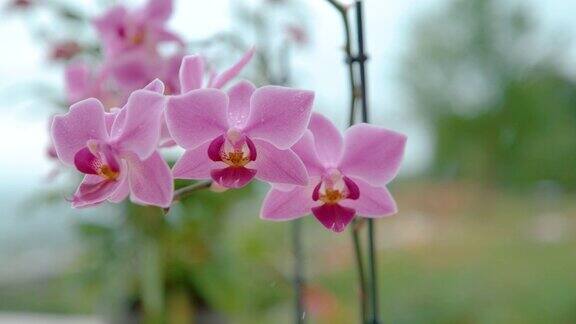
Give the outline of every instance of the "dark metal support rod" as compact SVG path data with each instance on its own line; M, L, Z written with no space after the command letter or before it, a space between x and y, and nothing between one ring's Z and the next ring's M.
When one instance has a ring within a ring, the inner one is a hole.
M363 19L363 4L362 0L356 0L355 6L356 10L357 37L358 55L357 59L359 64L360 74L361 108L362 106L362 122L369 123L366 69L366 62L367 58L365 52L365 47ZM370 283L370 294L371 300L370 304L371 308L371 315L370 324L379 324L378 286L377 277L377 262L375 252L375 236L374 221L371 217L368 221L368 259Z

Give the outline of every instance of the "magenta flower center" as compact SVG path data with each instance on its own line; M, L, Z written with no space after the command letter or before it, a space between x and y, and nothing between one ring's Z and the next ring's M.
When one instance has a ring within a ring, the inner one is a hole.
M337 170L331 170L328 175L323 177L323 178L314 189L312 197L314 201L320 201L328 205L333 205L338 203L345 199L350 199L355 200L359 198L360 193L357 185L350 179L344 176Z
M250 162L256 160L256 149L252 141L247 137L241 134L236 129L232 129L226 133L228 134L216 138L211 144L208 153L211 159L215 161L221 161L225 163L230 167L245 167Z

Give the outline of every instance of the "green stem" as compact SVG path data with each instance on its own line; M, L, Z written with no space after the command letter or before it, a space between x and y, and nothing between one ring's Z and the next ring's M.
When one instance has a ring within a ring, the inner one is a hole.
M212 184L212 181L205 181L201 182L198 182L188 186L179 189L174 191L173 200L174 201L178 201L196 191L209 188Z
M367 286L365 276L365 271L363 258L361 245L360 240L360 221L354 220L351 230L355 254L356 266L358 270L359 288L359 294L361 302L361 315L362 323L368 323L368 314L367 291Z
M377 263L375 252L375 238L374 219L370 218L368 221L368 262L370 267L369 271L370 275L370 284L371 308L372 312L370 322L372 324L376 324L380 323L379 316L378 292L377 275L377 268L376 261Z
M295 323L300 324L305 324L305 308L303 296L304 283L303 270L303 260L302 237L302 225L303 227L302 219L297 219L292 222L292 238L294 262L294 275L293 282L295 298Z

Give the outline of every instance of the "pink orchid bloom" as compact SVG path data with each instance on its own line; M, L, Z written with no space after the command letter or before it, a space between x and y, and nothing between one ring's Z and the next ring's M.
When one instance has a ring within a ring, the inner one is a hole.
M136 49L144 49L155 52L158 44L162 42L174 42L180 45L183 45L181 38L172 32L166 29L165 25L172 13L173 9L173 0L149 0L144 7L131 11L122 6L113 7L102 16L94 20L94 24L103 43L106 56L113 57L119 54Z
M173 181L170 169L157 151L157 147L160 134L160 121L166 102L165 96L157 92L143 89L135 91L131 94L125 107L112 113L106 113L101 102L93 98L87 99L72 105L68 113L54 117L51 132L52 138L58 157L64 164L75 166L77 170L85 174L84 179L71 199L73 207L83 207L96 205L105 201L120 202L130 195L132 201L136 203L167 207L172 203ZM153 87L158 85L158 80Z
M211 72L208 80L205 80L205 62L201 55L193 55L185 56L182 61L179 72L180 88L181 93L185 93L194 90L202 88L212 88L221 89L231 80L236 77L251 60L255 52L255 48L251 48L234 64L222 73Z
M125 102L127 98L123 96L117 91L113 91L107 79L107 73L105 69L93 69L86 63L79 61L70 64L66 67L65 74L65 84L68 97L68 102L71 104L81 100L93 97L98 99L103 103L107 110L121 105Z
M250 82L242 81L234 86L226 93L217 89L197 89L169 99L165 115L168 128L174 140L187 150L173 168L175 178L194 179L212 179L220 185L229 188L238 188L244 186L254 178L273 183L306 185L308 178L304 164L290 148L303 134L309 121L314 97L313 92L274 86L267 86L257 89ZM190 88L184 86L183 91Z
M290 220L312 213L326 228L335 232L342 232L357 214L367 217L380 217L394 214L397 210L395 201L385 187L397 174L403 156L406 140L404 135L369 124L360 124L350 127L343 136L329 120L318 114L314 114L310 120L309 129L299 142L292 148L305 164L310 177L308 187L273 187L266 196L261 212L261 218L275 221Z

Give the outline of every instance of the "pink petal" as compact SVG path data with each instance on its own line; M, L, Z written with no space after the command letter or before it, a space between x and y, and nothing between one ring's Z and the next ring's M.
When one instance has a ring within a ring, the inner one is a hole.
M111 133L113 124L121 110L117 108L114 108L110 110L110 112L105 113L105 121L107 132L109 135Z
M177 44L181 46L185 46L185 42L183 40L178 34L168 30L164 28L160 28L155 30L154 34L156 42L172 42Z
M271 143L280 149L288 149L293 145L301 138L305 131L309 121L314 97L314 93L310 91L300 90L276 86L266 86L256 90L252 96L251 103L251 109L245 129L245 133L253 139L261 139Z
M172 13L173 9L173 0L149 0L144 8L144 16L146 20L152 23L163 23L167 21L170 17Z
M310 214L313 203L311 196L312 195L310 186L304 187L298 186L288 191L284 191L273 188L267 194L262 205L260 216L263 219L277 221L295 219Z
M250 103L251 97L255 90L255 86L249 81L244 80L239 82L229 89L228 92L229 99L228 114L229 125L237 127L242 128L246 122L250 113Z
M152 205L166 208L171 205L173 193L173 178L169 167L159 153L155 151L148 159L141 161L136 158L129 159L129 182L131 194L131 200L137 203L145 205Z
M214 89L198 89L179 96L171 97L168 103L166 114L167 125L173 138L178 144L186 149L192 149L209 140L213 139L227 131L228 125L226 113L228 102L228 97L224 92Z
M355 215L355 210L353 209L341 206L338 204L324 204L324 205L317 207L312 208L312 211L317 220L321 222L326 228L330 230L338 233L343 231L346 227L353 219Z
M184 179L193 179L197 180L210 179L211 177L210 171L219 165L211 160L208 155L208 148L211 144L211 141L208 141L194 149L188 150L183 154L173 167L173 174L175 178Z
M130 92L136 89L144 88L149 81L154 79L157 75L157 71L161 68L162 62L159 58L153 57L144 49L139 50L132 50L121 55L115 55L107 60L105 68L112 76L115 82L125 91Z
M349 128L345 133L344 142L344 149L342 157L339 163L339 168L343 174L360 178L373 185L383 185L387 183L395 177L397 173L402 160L406 141L406 137L401 134L375 126L366 124L359 124Z
M314 142L314 138L310 130L306 130L306 131L300 140L291 148L300 158L304 164L310 176L322 176L325 172L325 168L317 155L315 146Z
M52 124L51 131L52 140L58 156L61 161L69 165L74 165L74 156L78 151L86 146L88 140L106 140L108 136L105 123L104 108L98 100L91 98L77 103L71 106L70 110L67 114L55 116Z
M211 171L211 175L212 179L222 186L228 188L240 188L244 186L250 182L254 177L256 173L256 170L250 169L243 167L228 167L221 169L215 169Z
M111 55L121 50L124 45L123 35L119 35L118 31L124 28L124 22L128 13L125 7L119 5L110 9L102 16L94 20L94 25L96 28L103 43L103 46L107 55Z
M314 136L314 142L318 156L325 165L331 166L335 166L340 158L342 153L343 139L341 134L331 121L322 115L317 113L313 113L308 127Z
M146 159L155 151L159 140L162 117L166 102L165 97L158 93L146 90L137 90L131 94L126 105L118 116L112 128L112 145L120 151L135 153L140 159ZM125 116L122 116L124 112Z
M397 212L397 206L390 192L384 187L379 187L373 186L362 180L357 178L351 180L358 186L359 192L359 198L356 200L352 200L346 199L341 202L342 205L356 210L360 216L369 217L382 217L392 215Z
M168 147L176 146L175 142L172 138L167 126L165 115L165 113L163 113L161 119L161 127L160 132L159 147L165 148Z
M129 182L127 174L127 172L123 172L122 174L121 172L121 179L117 181L119 181L120 182L118 186L114 192L108 197L108 201L112 202L113 203L119 203L125 200L128 196L130 192Z
M284 150L280 150L271 144L261 140L253 140L256 147L257 157L253 164L253 168L257 170L256 177L260 180L272 183L291 184L303 186L308 184L308 174L304 165L298 156L290 149Z
M204 74L204 61L200 55L190 55L183 58L179 72L180 85L182 94L186 93L192 90L200 89L202 86Z
M158 79L155 79L152 81L142 89L147 90L161 94L164 94L165 87L163 82L162 81Z
M72 207L77 208L92 206L103 202L111 196L115 192L119 185L119 181L113 181L107 180L99 176L87 174L83 179L72 199Z
M249 63L253 56L255 52L255 48L253 47L245 53L241 59L231 67L227 70L220 74L216 76L213 82L211 82L211 87L216 88L221 88L226 85L229 81L238 75L245 66Z
M65 76L66 90L68 97L69 102L74 103L78 101L86 98L91 89L91 71L88 65L80 62L75 62L67 66L65 72Z

